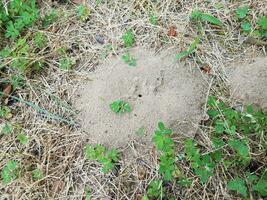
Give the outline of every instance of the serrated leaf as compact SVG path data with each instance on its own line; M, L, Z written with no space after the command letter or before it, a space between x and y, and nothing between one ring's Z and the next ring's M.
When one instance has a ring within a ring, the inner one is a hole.
M163 122L159 122L158 125L158 127L162 132L165 128L165 126Z
M247 6L243 6L245 7L240 7L236 10L236 14L239 19L241 19L245 18L248 13L249 9L249 7Z
M243 179L239 178L232 180L227 184L227 188L230 190L236 191L237 192L242 195L242 196L247 197L247 188L245 184L245 181Z
M17 138L21 144L26 145L28 143L28 139L27 135L26 135L22 133L21 133L17 135Z
M251 30L251 23L247 21L246 21L242 23L241 26L242 30L245 32L250 32Z
M201 17L202 21L205 21L215 25L222 26L223 26L223 23L217 18L211 15L207 14L202 14Z
M240 157L244 158L248 158L249 156L249 149L247 145L244 141L238 140L229 140L228 145L229 143L229 146L233 148L237 153Z

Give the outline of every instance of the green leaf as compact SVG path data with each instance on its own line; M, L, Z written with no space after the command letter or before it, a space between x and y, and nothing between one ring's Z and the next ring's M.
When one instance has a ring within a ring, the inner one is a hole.
M165 130L165 126L163 122L159 122L158 125L159 130L161 131Z
M124 34L122 38L124 43L124 46L128 48L133 47L133 45L135 41L134 34L132 30L131 29L129 30Z
M162 183L162 181L160 180L153 180L149 185L149 187L147 191L147 196L150 198L157 198L161 197L161 198L165 196L164 194L165 192L165 188L163 188Z
M136 66L136 59L128 53L128 54L122 56L123 61L130 66Z
M60 69L65 70L69 70L74 63L75 65L75 61L72 59L68 57L64 57L66 58L61 58L59 61L59 65Z
M200 42L200 37L196 37L192 43L186 51L183 51L177 54L176 55L176 59L179 60L193 53L195 50L197 46Z
M258 26L263 30L267 30L267 17L265 16L261 17L260 17L257 22Z
M199 20L203 21L208 22L215 25L222 26L223 24L219 19L209 14L203 13L202 11L196 10L192 12L191 15L191 19L194 20Z
M18 166L18 163L15 161L12 160L8 161L2 170L1 174L2 180L5 185L9 184L11 181L16 179L17 177L16 170Z
M212 141L212 144L213 148L217 149L222 147L226 144L225 143L222 139L218 138L214 138L210 141Z
M205 21L215 25L222 26L223 26L223 23L217 18L211 15L207 14L204 14L204 12L201 16L202 21Z
M131 112L132 110L129 104L128 103L121 100L118 100L113 102L109 105L111 110L116 113L120 113Z
M55 10L53 9L54 10L50 11L50 13L45 15L42 22L42 26L45 28L46 28L52 24L57 21L58 17L58 16Z
M242 19L246 17L249 11L249 7L247 6L243 6L245 7L239 7L236 11L236 16L240 19Z
M26 145L28 143L28 139L27 135L26 135L22 133L21 133L17 135L17 138L21 144Z
M186 50L187 51L183 51L177 54L176 55L176 59L179 60L183 58L188 56L190 53Z
M267 170L266 168L262 175L260 179L257 183L258 184L254 185L252 189L261 195L261 196L266 197L267 197Z
M155 14L150 14L149 17L149 22L153 25L157 25L158 24L158 20L157 16L153 15Z
M247 195L247 188L245 184L245 181L244 180L240 178L235 178L237 179L232 180L227 184L227 188L230 190L232 190L237 192L242 195L242 196L247 197L248 193Z
M242 30L247 33L251 31L251 23L247 21L246 21L242 23L241 26Z
M191 186L193 181L187 178L182 178L182 179L178 181L178 184L184 187L190 187Z
M88 7L83 5L79 5L77 9L77 14L80 20L82 21L86 21L88 18L90 14L90 11Z
M7 135L12 133L13 131L13 127L11 123L7 122L6 122L4 126L3 126L1 131L2 133Z
M249 154L250 155L249 149L247 145L244 141L238 140L234 139L236 140L229 140L228 145L229 143L229 146L233 148L237 153L240 157L245 159L249 158Z
M37 168L36 169L32 171L32 176L34 180L39 180L43 178L43 174L41 170L42 169Z

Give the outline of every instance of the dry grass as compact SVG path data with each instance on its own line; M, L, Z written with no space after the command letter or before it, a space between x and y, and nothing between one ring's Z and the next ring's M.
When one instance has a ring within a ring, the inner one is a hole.
M13 95L19 98L23 101L17 101L11 98L9 104L12 111L11 123L15 126L17 131L23 131L29 138L28 145L22 145L17 142L15 134L8 135L0 135L0 170L8 160L17 160L20 165L20 178L7 186L0 184L0 199L19 199L23 200L46 199L84 199L85 191L89 187L92 199L140 199L144 194L149 183L159 176L158 171L157 155L154 148L146 146L139 141L133 141L120 149L121 159L117 167L112 173L106 174L101 173L101 167L98 163L86 161L83 152L84 144L89 142L75 121L75 113L71 106L71 100L79 83L87 77L89 72L111 55L120 55L124 50L121 38L125 31L132 28L136 37L136 46L140 45L158 51L169 49L173 51L174 55L187 47L199 33L195 26L190 23L189 16L193 9L197 8L213 14L222 20L225 25L222 31L207 24L204 27L205 33L195 55L185 60L188 67L197 67L207 66L211 68L211 82L207 80L211 94L216 94L222 98L228 98L227 79L225 73L229 64L234 62L266 53L263 46L245 45L246 36L242 35L237 22L233 17L235 10L241 3L224 1L221 9L215 9L216 3L206 3L200 0L189 1L185 0L178 1L174 0L156 1L146 0L118 1L103 1L103 3L97 4L90 0L91 15L86 23L77 20L73 7L66 7L59 5L58 12L63 12L62 16L52 27L42 31L47 36L50 52L45 55L47 67L44 71L26 80L26 87L17 90ZM200 184L195 178L190 188L182 188L176 184L168 185L169 191L173 193L175 199L239 199L230 194L225 188L228 174L218 167L216 174L206 185ZM71 57L76 58L76 65L73 70L63 71L58 68L56 52L59 47L65 47ZM254 24L256 16L266 14L267 5L264 1L258 0L256 1L242 1L242 3L251 5ZM209 148L211 143L206 129L200 127L199 142ZM195 176L185 161L179 161L180 170L191 177ZM37 167L43 172L43 178L37 181L33 180L31 172ZM177 32L177 37L171 39L167 34L168 26L175 25ZM149 21L150 12L159 18L158 25L152 25ZM37 108L27 105L24 101L30 102L45 110L45 114ZM104 37L105 45L97 43L95 36ZM43 11L51 9L48 4L44 4ZM175 138L178 144L182 143L183 138ZM112 50L107 49L108 44L112 45ZM0 76L8 75L13 72L8 72ZM181 147L176 151L181 152Z

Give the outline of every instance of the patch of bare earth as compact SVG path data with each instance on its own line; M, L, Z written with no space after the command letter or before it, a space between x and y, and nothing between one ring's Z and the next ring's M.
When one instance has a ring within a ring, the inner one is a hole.
M248 62L241 63L234 66L232 71L229 76L230 91L232 98L236 100L241 101L246 104L252 104L263 109L267 109L267 58L262 57L258 57Z
M208 1L198 0L192 1L184 0L178 1L170 0L162 1L140 0L119 1L89 1L90 16L87 22L78 21L75 7L57 5L61 8L55 8L61 17L43 32L47 38L49 48L51 52L46 55L46 68L34 77L25 79L25 87L19 88L11 94L46 111L45 113L24 103L9 98L8 105L12 114L12 119L1 119L0 123L9 122L29 137L28 145L22 145L18 142L14 133L7 135L0 135L0 168L2 169L9 160L15 160L19 163L21 174L10 185L4 185L0 181L0 200L18 199L25 200L49 199L62 200L68 199L73 200L85 198L86 190L90 191L91 199L102 200L140 200L146 192L150 182L158 178L159 157L154 148L134 137L128 140L128 136L145 123L148 140L151 135L158 119L165 121L174 128L179 128L181 124L173 124L173 120L183 121L189 119L194 127L199 128L196 138L200 144L212 150L208 127L204 124L196 125L202 113L201 108L206 109L203 103L204 94L215 94L222 99L229 99L227 67L234 62L245 59L247 51L253 52L255 57L266 52L265 47L255 44L246 44L247 36L242 34L239 28L240 24L234 17L238 6L247 4L251 7L250 16L253 24L256 24L256 16L262 16L266 11L266 2L261 0L236 2L229 1ZM214 172L214 176L205 184L201 183L190 167L188 162L181 160L177 164L184 175L192 180L190 187L182 187L176 183L168 183L166 186L175 199L210 199L214 200L242 198L228 191L226 185L231 176L220 167ZM85 143L113 140L117 138L120 142L127 141L125 145L119 148L120 160L112 172L105 174L100 171L102 167L99 163L85 159L83 150ZM188 48L192 42L200 33L197 26L190 21L190 13L197 8L218 18L225 24L221 30L207 23L202 24L205 33L193 54L186 58L183 65L172 63L175 54ZM239 82L245 83L239 87L250 96L264 94L266 83L262 77L260 83L256 85L261 68L253 64L243 69L238 69L230 78L233 84L233 95L237 90ZM131 68L123 63L120 58L125 51L121 37L128 29L132 29L135 35L135 45L150 49L143 54L135 51L138 66ZM133 113L119 116L111 112L107 105L118 98L124 98L132 104ZM74 69L68 71L60 70L58 60L54 55L61 48L67 49L68 55L77 61ZM88 103L95 107L82 111L87 113L88 121L81 124L81 128L72 120L79 116L72 110ZM84 89L95 93L85 93L82 101L72 106L70 101L77 95L78 83L85 82ZM179 155L183 152L182 144L184 138L179 130L174 137ZM200 71L205 68L210 70L208 85L203 88L198 84L207 84L201 80ZM152 92L158 82L157 78L163 74L166 80L159 90L159 94ZM260 93L246 85L247 74L252 74L251 84L262 89ZM174 54L161 59L162 55L153 53L163 49L171 50ZM33 180L32 171L37 168L41 170L43 177L39 180ZM174 26L177 33L175 37L168 37L169 26ZM46 1L42 1L44 5L43 12L53 10ZM156 25L150 23L150 15L155 15L158 21ZM133 115L136 111L141 118L135 123ZM88 113L96 113L97 109L100 112L96 119ZM146 80L150 81L146 86L135 89L134 85L143 86ZM91 120L97 122L97 127L86 123ZM113 134L109 136L104 131L111 129ZM90 128L97 130L98 126L102 130L91 133ZM11 69L4 77L13 75ZM123 119L129 123L119 124ZM105 101L99 100L99 96L103 96ZM239 78L239 73L244 74L243 78ZM251 71L250 67L255 67L256 71ZM86 81L89 76L93 81ZM111 86L109 80L115 83ZM108 120L108 116L115 121ZM124 129L130 131L125 134ZM97 92L92 88L98 88ZM120 57L108 59L115 56ZM127 78L131 74L131 78Z
M153 52L137 46L134 50L130 51L130 55L136 59L137 66L130 66L123 62L121 58L116 56L106 60L105 64L98 66L95 72L88 75L90 80L81 84L79 91L79 95L75 98L75 106L79 111L79 117L82 129L89 134L90 139L94 142L112 146L124 145L137 135L136 132L141 130L143 131L147 141L150 141L158 122L162 121L171 128L178 134L183 134L189 136L193 136L194 129L191 123L198 124L203 116L203 107L205 103L207 92L207 85L198 69L191 70L183 64L175 62L174 54L163 53L155 55ZM112 102L119 99L129 103L132 109L130 113L117 113L112 112L109 106ZM183 129L178 130L178 124L188 124L183 126Z

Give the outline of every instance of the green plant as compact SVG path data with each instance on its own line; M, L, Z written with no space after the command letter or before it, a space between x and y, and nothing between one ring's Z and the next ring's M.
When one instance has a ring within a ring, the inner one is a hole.
M46 39L44 34L40 32L38 32L34 34L34 44L37 48L41 49L45 47L46 45Z
M216 165L215 161L214 160L210 154L206 154L204 155L200 154L200 150L198 149L194 140L192 139L187 139L185 142L184 146L185 150L184 148L185 155L187 160L190 161L190 164L194 171L197 176L199 176L200 180L204 183L206 183L211 176L213 176L213 172Z
M158 25L158 19L156 15L152 14L150 14L149 17L149 22L153 25Z
M27 144L29 140L27 136L28 135L26 135L22 133L21 133L17 135L17 138L21 144L26 145Z
M242 22L241 26L242 30L246 33L249 33L251 30L251 23L249 21L245 21L243 22Z
M247 15L249 11L249 7L248 6L244 6L242 7L238 7L236 11L236 15L238 19L244 19Z
M129 104L129 103L126 102L121 100L117 100L115 101L110 104L110 108L113 112L118 113L120 113L131 112L132 110Z
M215 25L222 26L223 26L223 23L217 18L209 14L203 13L202 11L196 10L192 12L191 15L191 19L194 21L199 21L208 22Z
M1 174L2 180L5 185L9 184L9 183L17 178L17 173L18 165L17 161L9 160L11 161L8 161L2 170Z
M90 11L88 7L83 5L79 5L77 8L77 14L80 20L82 21L86 21L88 18L90 14Z
M227 184L227 188L230 190L236 191L237 192L243 196L243 197L247 197L248 193L247 195L247 188L245 184L245 181L244 180L240 178L235 178L237 179L232 180Z
M265 167L265 169L262 174L262 175L256 184L252 187L254 191L260 194L261 196L266 197L267 197L267 170Z
M11 134L13 131L13 127L11 123L7 122L6 122L2 128L1 132L6 135Z
M43 17L42 22L42 26L45 28L49 27L51 25L55 22L57 21L58 17L58 16L55 10L54 9L52 10Z
M99 162L103 165L102 170L105 173L109 172L110 170L114 168L116 162L118 162L118 154L117 150L113 149L109 150L102 146L103 145L98 144L94 147L88 144L85 148L85 157L90 160L95 160Z
M165 197L165 194L166 190L163 186L162 184L163 184L162 180L153 180L149 185L147 192L147 195L146 195L148 199L161 199Z
M177 54L176 55L176 59L179 60L183 58L188 56L194 52L197 47L197 46L200 42L200 40L201 42L200 37L196 37L193 42L188 49Z
M6 30L5 35L7 38L16 39L21 33L25 28L32 26L39 16L39 12L37 8L36 7L36 1L34 0L13 0L6 4L7 6L7 10L5 9L4 2L0 3L0 25L3 30Z
M132 30L131 29L127 31L126 32L123 36L122 38L124 43L124 46L128 48L129 48L133 47L135 40L134 34Z
M59 68L63 70L69 70L75 63L74 59L70 58L66 56L64 57L59 59Z
M10 115L12 115L11 112L10 108L6 106L0 106L0 118L6 118L6 119L10 118Z
M156 146L157 150L161 152L160 158L160 162L159 171L163 176L165 180L171 180L176 169L175 162L174 146L174 142L171 137L172 133L172 130L166 128L163 122L159 122L158 125L158 129L156 130L152 139L153 142Z
M37 168L36 169L32 171L32 176L34 180L39 180L43 178L43 174L41 169Z
M122 58L124 62L130 66L136 66L136 59L128 53L124 55L123 54Z
M260 17L257 21L258 28L258 32L261 37L267 37L267 17L265 16Z

